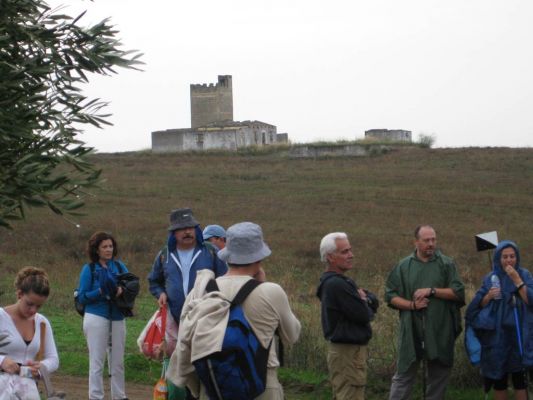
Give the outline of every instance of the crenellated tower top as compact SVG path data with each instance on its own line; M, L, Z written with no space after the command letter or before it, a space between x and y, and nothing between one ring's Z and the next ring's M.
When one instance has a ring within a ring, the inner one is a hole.
M191 108L191 127L196 128L223 121L233 121L232 81L232 75L219 75L217 84L190 84Z

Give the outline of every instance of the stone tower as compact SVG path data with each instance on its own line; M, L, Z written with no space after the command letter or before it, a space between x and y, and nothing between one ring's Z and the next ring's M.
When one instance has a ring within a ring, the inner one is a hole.
M191 128L196 128L227 120L233 121L232 81L232 75L218 75L218 83L214 84L190 84L191 110Z

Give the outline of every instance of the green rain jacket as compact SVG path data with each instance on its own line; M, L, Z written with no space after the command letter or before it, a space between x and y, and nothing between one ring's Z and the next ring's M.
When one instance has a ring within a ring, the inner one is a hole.
M405 373L414 361L422 359L423 355L421 343L423 338L425 339L425 355L427 360L437 360L448 367L453 365L454 344L455 340L462 330L460 308L465 305L464 296L464 285L458 274L454 261L450 258L436 251L432 259L427 262L423 262L416 257L416 252L402 260L394 267L387 279L385 291L385 300L389 307L395 308L390 304L393 298L399 296L410 301L415 291L420 288L451 288L459 299L457 302L431 297L426 311L417 311L399 310L400 316L400 329L398 341L398 373Z

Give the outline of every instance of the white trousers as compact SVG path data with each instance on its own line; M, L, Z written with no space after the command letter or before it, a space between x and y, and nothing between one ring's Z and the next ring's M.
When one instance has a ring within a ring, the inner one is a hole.
M4 373L0 373L0 400L17 400L21 399L28 400L40 400L40 396L37 388L36 383L33 379L12 374Z
M111 321L107 319L93 314L85 313L83 323L83 331L86 338L89 352L89 400L100 400L104 399L103 373L106 354L110 358L109 362L111 378L111 398L114 400L125 399L124 359L125 341L126 331L125 324L125 320L119 321ZM112 332L111 351L108 353L110 331L110 327Z

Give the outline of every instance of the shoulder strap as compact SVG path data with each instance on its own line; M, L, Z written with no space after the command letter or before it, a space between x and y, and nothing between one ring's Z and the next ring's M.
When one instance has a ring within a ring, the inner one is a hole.
M258 286L263 282L259 281L255 279L249 279L240 289L236 295L231 303L232 307L243 303L250 293ZM210 293L214 291L219 291L218 285L215 279L211 279L206 286L206 292Z
M233 300L232 299L231 305L232 307L243 303L250 293L258 286L262 283L262 282L255 279L250 279L244 284L238 292Z
M215 291L219 291L219 288L215 279L211 279L206 286L206 292L210 293L211 292Z
M46 334L46 324L44 320L40 322L40 344L38 352L36 356L36 361L42 361L43 359Z
M166 261L166 256L165 256L168 250L168 246L165 245L160 251L159 254L159 261L162 266Z
M119 273L120 274L126 273L125 272L125 270L123 268L121 263L114 260L113 261L113 262L117 268L117 269Z

